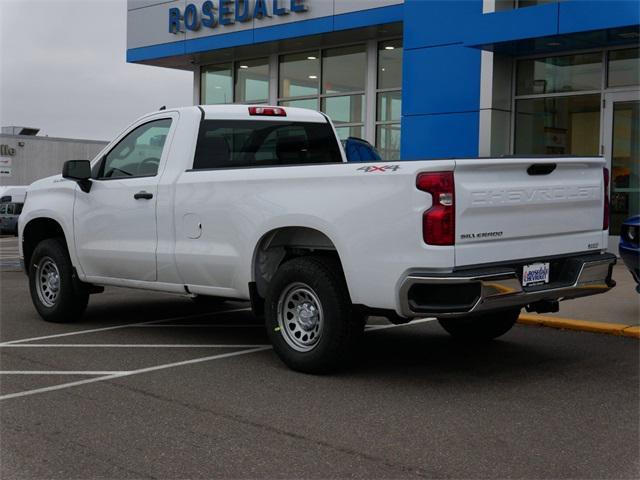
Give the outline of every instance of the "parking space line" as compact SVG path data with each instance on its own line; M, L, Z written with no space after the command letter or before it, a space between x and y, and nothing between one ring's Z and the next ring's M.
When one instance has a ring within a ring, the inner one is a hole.
M82 385L104 381L161 370L210 361L223 359L267 350L272 348L269 346L243 350L193 359L177 362L149 367L113 374L107 375L41 388L23 391L5 395L0 395L0 401L9 399L22 397L69 388Z
M0 375L84 375L88 376L97 375L111 375L127 373L130 371L0 371Z
M85 330L75 331L57 334L28 338L9 341L0 343L0 346L10 345L40 340L77 335L88 333L100 332L132 327L169 321L174 321L184 319L197 318L205 316L216 315L241 311L249 311L251 308L239 308L235 309L217 312L211 312L195 315L169 318L165 319L153 320L145 322L141 322L104 327Z
M130 328L161 328L165 327L170 328L263 328L265 324L147 324L143 325L133 326Z
M0 348L243 348L266 347L270 345L262 344L36 344L27 343L21 344L0 345Z

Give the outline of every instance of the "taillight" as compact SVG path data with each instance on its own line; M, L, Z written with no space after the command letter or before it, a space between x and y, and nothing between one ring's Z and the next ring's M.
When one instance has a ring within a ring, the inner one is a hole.
M432 245L454 245L455 241L455 205L454 176L453 172L432 172L418 174L416 185L419 190L432 194L432 206L423 215L423 238L425 243Z
M283 108L277 107L259 107L253 106L249 108L249 114L253 116L272 116L287 117L286 112Z
M609 226L609 211L610 207L609 190L609 170L605 167L603 168L604 186L604 198L603 221L603 225L602 230L608 230Z

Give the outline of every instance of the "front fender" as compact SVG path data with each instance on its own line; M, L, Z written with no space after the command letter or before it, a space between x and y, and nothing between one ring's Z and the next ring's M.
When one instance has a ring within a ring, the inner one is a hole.
M19 218L18 228L19 240L19 250L20 258L24 260L24 232L29 223L39 219L49 219L55 221L62 229L72 263L76 269L80 278L84 278L84 273L77 257L73 224L73 215L75 199L76 183L58 178L44 180L50 181L43 185L40 180L29 188L26 202Z

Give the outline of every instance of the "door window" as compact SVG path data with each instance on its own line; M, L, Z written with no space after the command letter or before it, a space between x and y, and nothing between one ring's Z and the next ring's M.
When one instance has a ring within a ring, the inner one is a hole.
M166 139L171 125L171 119L162 119L147 123L136 128L127 135L105 156L98 173L98 178L102 179L119 178L146 177L157 175L158 169Z
M9 215L13 215L14 213L14 205L12 204L8 204L6 207L6 214Z
M6 214L6 210L7 206L6 204L0 204L0 214Z

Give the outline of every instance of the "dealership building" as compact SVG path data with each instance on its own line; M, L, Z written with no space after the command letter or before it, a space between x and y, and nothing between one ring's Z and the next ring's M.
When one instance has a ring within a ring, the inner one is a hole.
M640 129L640 2L634 0L145 0L128 0L127 62L194 71L193 104L273 104L319 109L330 115L342 137L359 136L376 145L385 159L419 159L514 155L605 155L612 175L611 228L615 236L623 219L639 211Z

